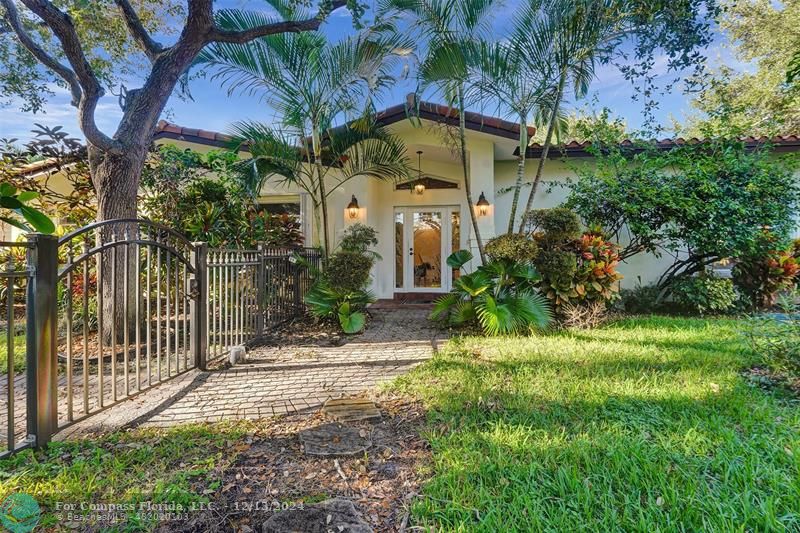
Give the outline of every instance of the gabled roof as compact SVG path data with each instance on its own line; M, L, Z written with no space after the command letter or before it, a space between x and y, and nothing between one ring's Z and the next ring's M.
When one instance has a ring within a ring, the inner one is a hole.
M800 136L796 135L776 136L771 138L763 136L758 138L750 136L742 139L747 148L755 148L771 143L774 152L780 153L800 151ZM565 157L590 157L594 156L587 150L593 144L589 141L579 142L574 140L567 143L551 146L547 157L554 159ZM707 140L694 137L687 140L679 137L674 139L670 138L649 141L659 150L669 150L680 146L702 144ZM526 158L540 158L544 147L538 143L533 143L526 149ZM620 147L628 147L633 151L641 151L639 144L627 138L620 143ZM520 152L517 148L515 156Z
M383 125L389 125L414 117L455 126L459 124L458 110L449 106L423 101L416 104L413 93L406 97L406 102L385 109L376 113L376 120ZM200 129L184 127L161 120L158 123L153 139L171 139L218 147L227 147L232 140L230 136L222 133ZM465 114L466 129L477 131L508 139L517 140L519 136L519 124L479 113L468 111ZM529 137L535 134L535 128L528 127Z

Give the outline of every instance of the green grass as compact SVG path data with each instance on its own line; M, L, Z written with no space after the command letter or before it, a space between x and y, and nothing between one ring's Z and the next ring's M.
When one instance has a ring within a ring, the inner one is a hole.
M127 432L117 432L101 439L51 443L44 451L24 451L0 462L0 502L9 494L20 492L33 496L44 510L40 524L47 526L64 525L66 515L59 516L58 503L87 504L111 503L137 505L142 502L181 504L186 507L210 501L210 496L203 493L204 487L215 488L219 481L208 482L206 478L222 477L213 474L236 459L238 452L236 444L252 428L252 422L238 421L229 424L201 425L186 425L167 430L143 429ZM152 529L154 523L127 511L127 519L111 529L131 531ZM105 531L110 529L108 522L95 525Z
M737 335L735 320L699 320L655 317L625 320L595 330L522 338L466 338L454 340L435 358L393 385L422 398L430 409L428 435L434 457L432 477L413 509L414 517L425 526L448 531L800 531L800 410L796 401L750 388L739 375L741 368L752 363Z
M25 369L26 363L26 338L24 334L14 336L14 368L15 372L20 372ZM0 335L0 374L7 374L7 366L8 356L7 341L8 337L6 332L2 332Z

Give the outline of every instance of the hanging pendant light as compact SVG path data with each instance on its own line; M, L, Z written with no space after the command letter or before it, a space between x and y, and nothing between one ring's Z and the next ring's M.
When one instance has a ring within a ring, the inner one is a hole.
M421 154L424 153L420 150L417 151L418 159L418 178L412 189L413 192L418 195L422 195L425 190L425 185L422 179L421 166Z

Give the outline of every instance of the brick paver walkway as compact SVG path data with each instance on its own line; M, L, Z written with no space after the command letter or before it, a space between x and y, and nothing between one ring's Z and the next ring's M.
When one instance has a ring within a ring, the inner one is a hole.
M364 393L379 383L403 374L418 364L431 357L438 343L444 340L444 335L430 326L427 319L428 309L410 306L406 308L371 310L372 320L366 332L337 347L300 346L266 347L255 348L248 355L248 362L218 371L190 371L129 400L68 427L56 437L61 439L108 431L131 425L152 426L167 426L185 423L241 418L257 418L318 409L327 399Z

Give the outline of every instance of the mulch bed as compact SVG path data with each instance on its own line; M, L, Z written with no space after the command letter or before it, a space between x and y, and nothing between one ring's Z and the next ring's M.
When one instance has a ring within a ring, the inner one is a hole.
M234 444L239 456L233 464L211 474L193 489L210 494L214 510L194 512L187 522L163 522L157 531L173 533L177 531L218 531L261 532L263 523L275 512L293 506L307 505L335 497L345 498L352 501L363 518L377 531L404 531L408 525L410 503L417 494L423 481L421 470L430 461L430 449L420 434L424 419L424 410L419 403L405 398L385 396L378 403L383 415L382 420L347 423L348 427L354 428L372 441L365 453L347 457L323 457L304 454L298 435L299 431L330 423L320 414L291 416L279 419L266 419L259 423L257 431L242 442ZM215 490L207 489L214 481L220 486Z
M295 346L339 346L343 344L348 336L343 334L338 324L328 321L319 321L308 315L306 315L290 321L274 329L269 330L254 346L268 346L272 347Z

